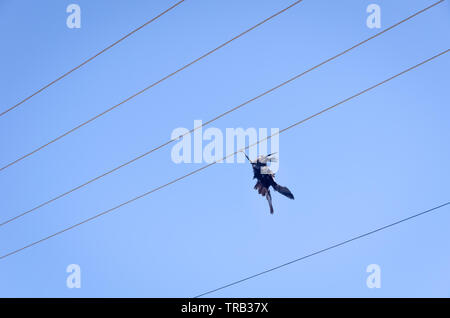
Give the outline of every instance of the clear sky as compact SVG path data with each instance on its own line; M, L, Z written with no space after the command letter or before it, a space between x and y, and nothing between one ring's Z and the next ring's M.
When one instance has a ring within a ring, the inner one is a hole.
M273 192L275 214L270 216L266 200L253 189L252 171L248 164L219 164L88 223L0 261L0 296L79 297L191 297L443 203L450 200L450 100L449 79L450 53L279 136L280 138L280 168L277 174L278 183L288 186L297 198L293 201ZM178 127L192 128L194 120L208 120L380 31L366 27L366 7L373 2L380 5L382 30L434 2L430 0L360 1L307 0L205 59L40 152L0 173L0 218L1 222L84 182L170 139L171 132ZM106 53L0 119L0 163L1 167L120 101L292 3L288 0L186 0L183 4ZM433 213L214 294L223 297L354 297L450 296L450 206ZM100 0L22 1L0 0L0 111L6 109L176 2L172 1L112 1ZM213 124L216 128L281 128L287 126L449 48L450 6L447 1L359 48ZM81 221L202 166L198 164L174 164L171 159L171 145L25 217L0 228L0 256ZM70 289L66 285L66 266L77 263L81 268L81 289ZM68 29L66 7L72 3L81 5L81 29ZM366 268L370 263L381 266L381 289L368 289Z

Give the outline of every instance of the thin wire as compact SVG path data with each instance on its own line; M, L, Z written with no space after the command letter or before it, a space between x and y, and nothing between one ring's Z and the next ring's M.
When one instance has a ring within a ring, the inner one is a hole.
M73 132L90 123L104 115L141 94L151 88L157 85L206 57L224 47L230 43L246 34L260 26L303 1L304 0L298 0L282 10L276 13L269 17L243 32L196 59L187 64L143 89L134 94L117 104L109 108L75 127L25 155L2 167L0 170L1 171L13 165L26 158L43 149Z
M170 11L176 7L180 4L186 0L181 0L175 4L137 28L132 31L91 57L54 80L32 94L6 110L0 113L0 117L21 105L30 99L43 91L62 79L91 61L97 57L110 49L130 36L151 23Z
M368 232L339 243L323 249L301 257L283 264L244 278L234 282L206 292L196 296L193 298L198 298L224 289L241 283L276 270L292 264L309 258L314 256L336 248L354 241L365 237L386 229L410 220L439 209L446 206L450 204L450 201L441 205L437 206L425 211L415 214L411 216Z
M0 227L9 223L43 207L69 194L122 168L154 152L195 131L233 112L275 90L295 80L343 55L382 34L388 31L412 18L436 5L441 2L437 2L431 6L419 11L405 19L404 19L399 22L361 42L322 62L278 85L251 99L207 121L183 134L164 143L138 156L133 159L122 164L94 178L74 188L36 206L1 223L0 222Z
M85 220L39 240L1 256L0 255L0 260L10 256L61 234L100 217L142 198L147 196L152 193L160 190L168 186L184 179L218 163L224 161L228 158L248 149L249 148L254 146L265 140L267 140L311 119L332 109L379 86L420 66L444 54L448 53L449 49L444 51L397 74L350 97L345 99L344 100L322 110L315 114L297 122L275 133L241 149L218 160L206 165L187 174L177 178L169 182L131 199L116 206L100 213Z

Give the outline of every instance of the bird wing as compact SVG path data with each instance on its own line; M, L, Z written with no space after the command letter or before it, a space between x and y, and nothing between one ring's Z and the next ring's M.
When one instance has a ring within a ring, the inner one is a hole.
M294 199L294 196L290 190L286 187L280 185L276 183L274 183L273 186L274 189L278 192L291 199Z

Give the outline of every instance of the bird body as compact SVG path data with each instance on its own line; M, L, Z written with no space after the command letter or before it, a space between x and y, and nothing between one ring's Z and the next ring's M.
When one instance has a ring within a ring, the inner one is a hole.
M295 199L293 195L289 189L276 183L274 179L275 175L268 167L267 164L269 162L273 162L277 159L273 157L273 153L266 156L259 156L256 160L252 161L245 155L251 164L253 169L254 179L257 179L257 182L254 187L258 192L260 194L268 200L270 211L272 215L274 212L270 190L270 186L276 191L291 199Z

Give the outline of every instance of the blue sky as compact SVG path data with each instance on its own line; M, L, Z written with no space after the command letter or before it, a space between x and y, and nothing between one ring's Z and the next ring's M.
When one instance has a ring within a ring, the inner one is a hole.
M448 201L450 184L450 121L448 79L450 60L448 54L425 65L280 136L280 167L276 179L295 193L295 202L273 193L275 215L269 214L266 200L256 193L249 164L219 164L82 226L0 261L0 297L190 297L315 251ZM192 128L194 119L208 120L380 31L366 27L366 7L373 2L381 6L382 30L434 2L429 0L357 1L306 0L280 16L89 125L0 173L0 216L3 221L76 186L170 139L171 132L178 127ZM292 3L288 1L186 0L183 4L106 53L0 119L0 162L3 166L120 101ZM219 297L450 297L450 256L448 252L450 212L449 206L439 211L214 294ZM11 106L176 2L172 1L0 1L0 33L2 40L0 67L0 111ZM450 7L447 1L359 48L213 124L216 128L283 128L449 48ZM0 228L0 255L7 253L78 222L202 166L198 164L176 164L171 161L169 146L17 221ZM72 3L81 5L82 29L66 28L66 6ZM366 287L366 266L377 263L381 268L382 288L373 290ZM82 273L81 289L66 288L66 266L79 263Z

